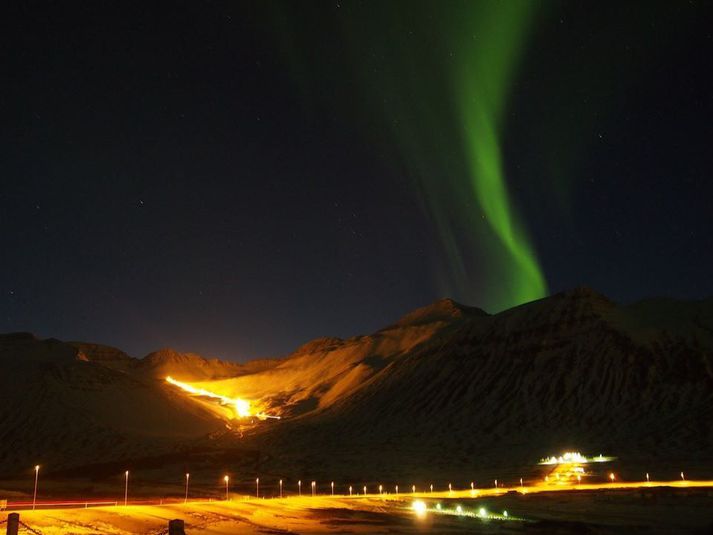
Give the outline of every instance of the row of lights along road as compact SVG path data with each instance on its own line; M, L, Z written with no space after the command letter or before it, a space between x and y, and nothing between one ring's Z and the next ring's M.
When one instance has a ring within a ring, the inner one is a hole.
M32 509L35 510L39 476L40 465L34 466L35 474ZM124 505L128 505L128 492L129 476L130 472L125 470L125 479ZM188 502L190 473L185 473L185 492L184 503ZM225 499L229 500L229 490L230 476L224 475L225 489ZM316 497L316 481L311 481L311 495ZM283 480L279 479L279 497L283 498ZM298 496L302 496L302 481L298 479ZM256 497L259 497L259 489L260 479L256 477ZM348 486L349 496L353 496L353 485ZM331 495L334 496L334 482L330 482ZM609 478L613 483L616 479L614 473L610 473ZM380 483L378 487L379 495L383 494L383 487ZM470 482L470 488L472 492L475 489L474 482ZM645 473L646 481L650 483L650 478L649 473ZM452 484L448 483L448 490L450 494L452 491ZM395 484L395 493L399 494L399 486ZM363 486L363 494L367 495L367 486ZM680 472L681 481L685 481L684 473ZM429 484L429 489L432 494L433 491L433 484ZM494 486L498 488L498 480L494 479ZM412 485L412 493L416 493L416 486ZM520 486L523 486L523 479L519 478ZM545 476L545 482L549 478ZM577 481L581 481L579 477Z

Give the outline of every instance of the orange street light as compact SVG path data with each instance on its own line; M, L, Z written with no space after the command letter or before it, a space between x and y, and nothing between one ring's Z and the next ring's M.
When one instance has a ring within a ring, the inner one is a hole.
M301 480L298 480L298 496L301 496Z
M224 480L226 488L226 501L230 500L229 499L229 481L230 479L228 475L224 475Z
M381 484L380 484L378 488L380 496L382 494L382 490L383 488Z
M191 474L187 473L185 475L186 486L185 484L185 496L184 503L187 503L188 495L189 483L189 479L190 475Z
M333 480L330 484L331 490L331 495L334 496L334 484Z
M35 469L35 480L34 485L33 500L33 504L32 509L34 510L36 506L36 500L38 484L38 477L40 466L36 464Z
M353 490L353 489L351 485L349 487L349 495L351 498Z
M259 478L260 477L256 478L256 497L259 498Z
M367 488L365 485L363 488L363 494L366 495L367 493Z
M279 481L279 495L281 499L283 496L283 481L281 478Z
M610 473L609 477L612 482L616 481L615 480L615 476L613 472L611 473Z
M415 493L416 491L416 489L415 485L412 485L412 492Z
M398 494L399 490L398 492L399 486L397 485L395 485L395 494Z
M452 485L450 482L448 485L449 490L449 494L452 493Z
M129 476L129 472L127 469L125 472L125 494L124 505L126 506L128 502L128 486Z
M311 483L312 492L312 496L314 497L316 493L316 483L317 482L313 481Z

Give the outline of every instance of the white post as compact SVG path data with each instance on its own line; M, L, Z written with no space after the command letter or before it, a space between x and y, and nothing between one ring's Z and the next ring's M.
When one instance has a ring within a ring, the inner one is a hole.
M38 477L40 465L36 465L35 468L35 480L34 484L33 501L33 505L32 509L35 510L36 504L36 500L38 484Z

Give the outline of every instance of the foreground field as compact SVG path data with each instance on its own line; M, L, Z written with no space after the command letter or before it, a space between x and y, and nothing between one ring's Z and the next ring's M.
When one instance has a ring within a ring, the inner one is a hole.
M713 525L713 491L710 486L673 485L632 488L619 486L552 491L534 490L530 492L481 491L474 496L470 491L400 495L355 497L309 496L259 500L234 496L230 501L196 502L159 506L139 505L20 511L22 522L42 535L69 534L156 535L165 533L170 519L184 519L187 534L344 533L603 533L709 533ZM422 502L424 510L419 513L413 509L414 500Z

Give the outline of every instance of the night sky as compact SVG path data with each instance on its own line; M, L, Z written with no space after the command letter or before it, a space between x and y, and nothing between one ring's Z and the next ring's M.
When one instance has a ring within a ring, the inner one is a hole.
M4 8L1 31L0 142L0 332L31 331L40 336L111 344L138 357L163 346L236 360L284 354L312 337L370 333L414 308L444 296L494 312L584 283L622 303L655 296L695 299L713 296L713 2L454 2L18 2Z

